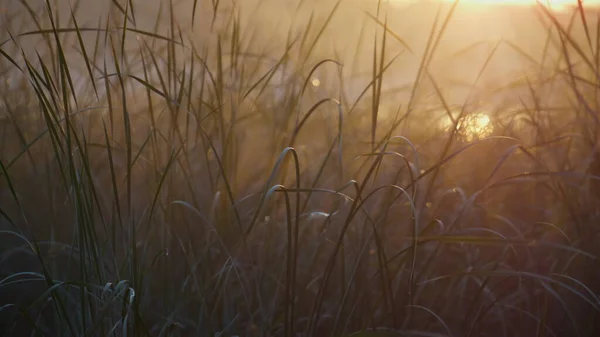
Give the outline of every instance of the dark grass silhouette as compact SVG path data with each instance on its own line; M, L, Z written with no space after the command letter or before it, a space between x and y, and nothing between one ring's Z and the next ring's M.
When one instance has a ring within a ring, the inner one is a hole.
M136 1L111 1L101 6L83 1L67 5L14 1L3 16L0 77L0 336L594 336L599 332L598 203L600 170L596 153L598 99L598 55L597 24L583 5L558 14L542 6L532 7L547 33L539 59L509 40L499 43L532 62L527 74L489 69L496 49L477 63L467 55L474 45L453 56L466 62L456 70L463 83L436 74L451 58L434 59L461 8L459 3L443 5L423 36L421 57L406 63L410 80L393 71L405 52L420 55L389 23L393 9L376 2L362 10L361 2L259 2L235 7L220 1L164 2L155 9ZM350 27L343 37L328 33L329 27L345 27L337 16L360 11L365 28ZM492 121L490 125L469 128L469 120L479 120L483 112ZM437 10L439 3L429 2L423 8Z

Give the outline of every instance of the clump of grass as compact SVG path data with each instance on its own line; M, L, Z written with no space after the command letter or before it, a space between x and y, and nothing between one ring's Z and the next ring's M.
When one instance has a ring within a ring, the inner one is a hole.
M412 48L400 33L390 28L385 4L366 10L364 27L357 37L354 64L327 47L338 15L359 4L334 1L284 33L258 29L261 16L241 3L194 1L183 12L172 2L157 9L155 22L147 22L141 2L112 0L94 20L85 23L79 10L89 3L77 1L68 9L46 1L39 9L24 0L12 8L21 21L5 21L0 48L0 287L0 328L2 335L221 336L397 336L595 336L600 311L598 262L597 193L592 187L600 174L589 162L597 141L598 41L581 3L567 22L540 5L538 18L547 26L547 50L540 61L515 45L504 42L532 63L532 74L496 88L478 87L497 51L495 47L479 67L473 88L462 102L456 103L434 71L438 49L460 3L440 7L422 52ZM404 52L418 56L414 80L408 88L387 81ZM481 101L489 103L493 129L483 138L468 134L467 121L481 113ZM310 4L300 1L294 12L311 12ZM584 38L570 31L576 22L584 27ZM518 103L504 106L493 99L511 97ZM256 5L276 6L265 0Z

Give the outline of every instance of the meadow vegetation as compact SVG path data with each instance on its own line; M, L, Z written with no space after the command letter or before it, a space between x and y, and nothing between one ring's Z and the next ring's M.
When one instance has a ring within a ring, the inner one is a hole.
M545 34L532 54L513 41L489 39L492 49L477 49L486 43L472 43L450 57L435 54L459 42L453 19L462 10L460 2L423 1L419 10L432 16L431 24L411 27L383 1L348 0L344 1L207 0L173 1L92 0L56 1L10 0L0 16L0 336L572 336L596 336L600 331L600 158L595 157L600 125L600 19L581 3L560 14L538 4L530 8ZM491 68L494 54L506 47L526 61L515 73Z

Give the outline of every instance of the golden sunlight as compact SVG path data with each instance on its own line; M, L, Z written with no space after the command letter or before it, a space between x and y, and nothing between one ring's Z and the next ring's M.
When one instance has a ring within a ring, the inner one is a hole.
M467 141L472 141L489 136L493 132L494 128L490 118L486 113L475 113L462 118L458 121L457 130L458 134ZM453 124L451 119L447 116L440 122L440 127L444 130L449 131Z
M532 6L537 4L535 3L541 3L555 10L559 10L578 5L578 0L458 0L462 4L477 5L497 5L520 6ZM600 6L600 0L582 0L583 5L588 7L591 6ZM410 2L410 0L391 0L390 3L403 3ZM457 0L439 0L440 2L453 3ZM416 2L420 0L412 0Z

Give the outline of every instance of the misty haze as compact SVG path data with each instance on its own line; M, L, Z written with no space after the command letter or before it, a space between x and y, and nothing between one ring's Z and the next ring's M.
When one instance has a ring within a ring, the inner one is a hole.
M600 1L538 0L3 0L0 4L0 336L472 336L598 336L600 332L600 119Z

